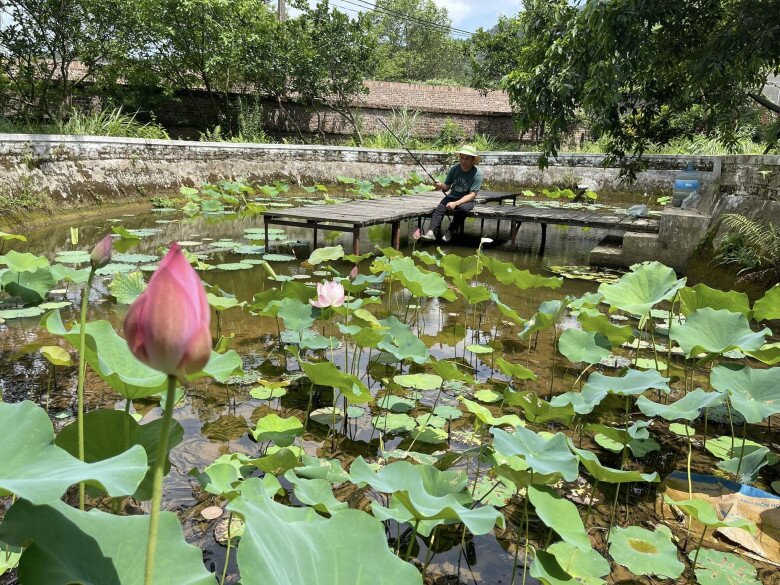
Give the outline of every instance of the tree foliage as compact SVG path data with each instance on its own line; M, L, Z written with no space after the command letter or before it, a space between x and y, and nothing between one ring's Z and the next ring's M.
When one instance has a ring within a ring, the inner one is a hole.
M376 9L369 12L380 41L378 79L389 81L415 81L420 82L436 79L460 79L464 85L467 81L467 61L458 55L464 52L463 42L451 38L449 28L452 24L446 8L439 7L431 0L376 0Z
M780 69L780 11L776 0L588 0L572 6L567 0L527 0L516 22L523 41L503 82L522 128L540 127L542 152L539 163L545 167L549 157L555 155L583 112L594 135L606 137L607 150L615 161L621 161L629 175L642 167L641 157L647 148L692 131L679 121L696 107L699 113L698 130L732 146L738 138L739 119L748 100L760 101L763 106L772 106L759 95L768 75Z

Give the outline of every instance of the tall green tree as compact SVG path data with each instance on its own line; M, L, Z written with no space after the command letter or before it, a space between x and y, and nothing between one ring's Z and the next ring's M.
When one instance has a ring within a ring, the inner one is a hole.
M462 42L452 39L448 30L452 25L447 9L438 7L432 0L376 0L376 8L369 13L375 25L380 43L379 67L375 78L388 81L422 81L445 78L460 79L464 85L468 82L468 62L463 55Z
M471 78L470 82L473 87L485 90L502 88L503 77L513 71L517 64L517 57L522 50L521 19L517 16L508 17L500 16L497 24L490 29L486 30L481 28L472 36L468 44L468 53L470 61Z
M125 55L136 44L141 29L131 2L116 0L0 0L0 80L5 91L4 104L6 113L31 118L58 117L71 107L75 90L86 81L105 80L105 76L117 74L108 64Z
M760 96L768 74L780 70L780 7L777 0L587 0L575 6L564 0L526 0L518 21L522 45L515 55L516 64L503 81L522 128L539 127L542 132L540 165L546 165L549 156L555 156L566 136L584 111L594 134L605 137L612 160L621 161L628 175L643 167L642 155L651 144L664 143L690 130L676 122L696 107L702 115L701 130L728 145L735 143L740 119L747 99L760 103L770 117L780 109Z

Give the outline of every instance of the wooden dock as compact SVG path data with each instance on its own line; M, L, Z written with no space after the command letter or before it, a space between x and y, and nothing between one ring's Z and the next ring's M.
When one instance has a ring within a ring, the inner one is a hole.
M357 200L335 205L310 205L294 208L268 210L264 216L265 235L268 242L268 228L272 225L277 225L309 228L313 230L313 246L317 247L319 230L346 232L353 234L353 253L360 254L360 230L365 227L381 224L391 224L391 243L396 249L400 247L400 225L402 221L416 219L420 228L423 218L430 216L441 198L440 194L431 192L422 194L386 197L370 200ZM514 247L519 228L524 223L537 223L541 225L541 237L540 256L545 251L547 226L551 224L611 230L655 233L659 232L659 220L651 218L640 218L607 210L588 210L559 207L516 206L517 193L484 191L479 193L476 201L482 205L476 206L469 215L481 220L481 228L483 233L486 218L496 220L496 235L502 221L511 221L511 243ZM499 205L485 205L492 202Z
M335 205L310 205L294 208L268 210L264 215L265 237L268 242L268 227L274 225L309 228L313 230L313 247L318 247L318 230L346 232L353 234L353 253L360 254L360 230L365 227L381 224L391 224L391 243L396 249L400 247L400 223L405 220L422 218L430 215L436 207L443 195L432 191L427 193L412 195L392 196L369 200L357 200ZM501 204L505 201L515 202L519 193L483 191L478 194L477 202L483 204L493 202Z

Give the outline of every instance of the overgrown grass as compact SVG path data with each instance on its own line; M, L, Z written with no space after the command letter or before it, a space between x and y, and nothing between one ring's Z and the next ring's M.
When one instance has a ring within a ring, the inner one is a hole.
M763 154L767 145L758 143L746 138L729 147L712 137L700 136L689 138L677 138L664 145L653 145L644 152L649 155L659 154L670 155L703 155L750 154ZM606 138L594 141L588 141L577 147L565 147L561 151L593 154L598 154L606 152L607 148Z
M84 135L122 137L153 139L169 139L169 135L161 125L154 123L141 123L136 119L137 113L130 114L123 112L121 108L115 108L86 113L74 109L61 119L48 123L25 120L13 120L5 118L0 119L0 132L9 133Z

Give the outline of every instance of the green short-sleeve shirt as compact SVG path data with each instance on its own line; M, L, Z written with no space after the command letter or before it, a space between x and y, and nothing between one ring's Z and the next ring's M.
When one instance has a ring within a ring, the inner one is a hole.
M467 172L463 171L458 163L449 170L444 184L451 185L451 190L448 196L460 198L471 192L479 192L481 188L483 177L482 171L475 166Z

